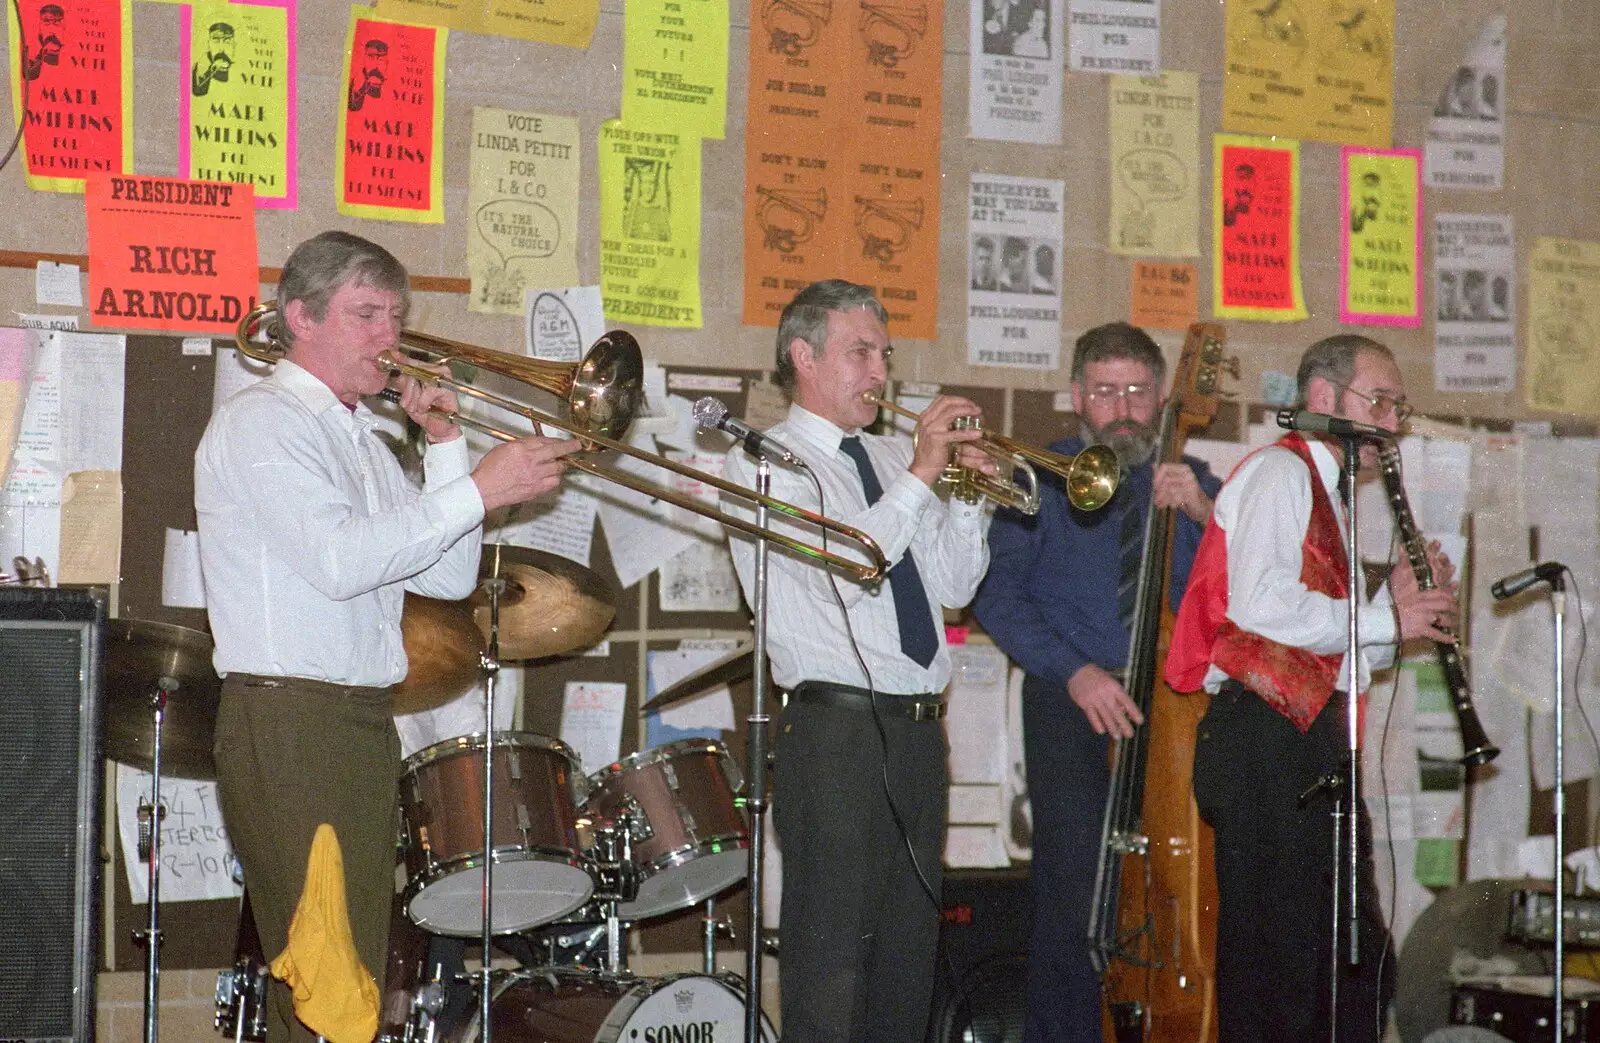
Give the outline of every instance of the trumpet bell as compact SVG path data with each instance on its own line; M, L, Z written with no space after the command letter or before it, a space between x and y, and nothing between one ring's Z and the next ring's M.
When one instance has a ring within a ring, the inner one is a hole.
M1072 464L1063 477L1068 498L1073 506L1083 511L1095 511L1106 505L1115 493L1120 481L1120 463L1114 451L1104 444L1095 444L1087 447L1073 457Z

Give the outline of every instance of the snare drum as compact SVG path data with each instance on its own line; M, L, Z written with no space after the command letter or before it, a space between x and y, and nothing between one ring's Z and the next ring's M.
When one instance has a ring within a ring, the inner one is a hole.
M744 989L742 980L733 975L711 976L684 974L645 979L560 969L517 974L498 987L492 1005L493 1039L517 1043L645 1043L649 1041L681 1041L685 1043L730 1043L744 1038ZM452 1043L473 1043L482 1038L476 1013L466 1031ZM762 1043L776 1043L776 1035L763 1015Z
M590 794L582 809L587 817L610 820L625 810L633 820L632 860L642 879L636 901L620 905L619 914L625 920L644 919L690 906L716 894L745 876L749 832L744 814L733 798L742 783L741 775L723 744L709 739L679 740L625 757L589 777Z
M498 934L523 930L559 918L586 902L594 888L577 839L576 813L583 778L575 752L557 740L529 733L497 732L493 742L495 785L493 817L494 860L493 931ZM400 782L400 801L405 830L406 912L415 923L433 933L471 937L482 933L481 897L484 850L482 797L484 736L477 734L446 740L418 752L406 761Z

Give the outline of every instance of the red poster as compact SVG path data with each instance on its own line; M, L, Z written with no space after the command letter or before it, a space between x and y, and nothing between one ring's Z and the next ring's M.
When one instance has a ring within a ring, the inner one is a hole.
M341 214L366 218L431 223L443 222L442 190L443 82L446 31L430 27L384 22L355 16L359 8L352 8L345 81L341 95L341 130L336 167L339 186L337 208Z
M1213 245L1215 312L1218 317L1278 321L1306 318L1299 268L1298 215L1299 199L1298 142L1218 134L1214 144L1214 182L1217 187L1213 224Z
M240 318L255 304L259 283L253 186L150 177L114 176L88 179L86 195L90 293L93 324L107 327L233 333Z
M121 173L130 167L132 150L130 0L23 0L20 6L21 30L16 25L17 9L7 2L14 107L20 123L25 100L25 153L29 187L40 190L82 192L84 177L94 173Z

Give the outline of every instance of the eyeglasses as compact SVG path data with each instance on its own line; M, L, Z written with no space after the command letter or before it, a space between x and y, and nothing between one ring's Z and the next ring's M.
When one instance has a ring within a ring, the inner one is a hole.
M1133 383L1129 384L1099 384L1088 387L1085 392L1088 399L1096 402L1107 403L1120 399L1126 402L1142 404L1151 400L1155 397L1157 389L1153 383Z
M1392 411L1397 423L1403 424L1415 413L1415 408L1403 398L1397 399L1387 394L1371 395L1360 391L1340 382L1329 380L1329 383L1345 392L1349 392L1369 403L1375 417L1380 417Z

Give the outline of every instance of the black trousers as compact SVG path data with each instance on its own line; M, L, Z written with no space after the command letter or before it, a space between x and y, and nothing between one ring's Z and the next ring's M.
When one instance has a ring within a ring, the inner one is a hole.
M947 793L946 744L940 723L881 714L887 753L869 712L791 700L779 719L776 754L774 813L783 851L782 909L780 923L780 982L784 1043L913 1043L925 1037L934 979L939 909L924 892L884 796L884 771L918 863L936 897L939 893ZM879 695L880 705L897 697Z
M1025 1043L1099 1043L1102 1037L1101 977L1090 961L1087 937L1109 780L1108 737L1095 733L1084 713L1073 703L1062 684L1028 674L1022 688L1023 729L1028 789L1032 810L1033 840L1030 884L1034 915L1029 941Z
M1331 897L1334 884L1332 795L1319 793L1302 808L1297 799L1324 774L1341 768L1346 758L1344 694L1336 692L1305 735L1252 691L1230 680L1214 698L1198 729L1193 788L1201 814L1215 829L1219 908L1217 950L1219 1043L1275 1043L1326 1038L1331 1015L1330 988L1332 949ZM1360 964L1350 968L1346 943L1339 953L1338 1014L1340 1043L1377 1043L1382 1037L1393 992L1395 960L1375 887L1370 822L1364 807L1359 809Z

